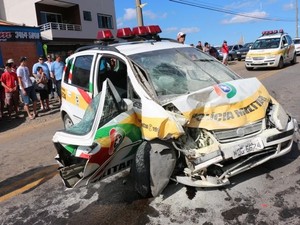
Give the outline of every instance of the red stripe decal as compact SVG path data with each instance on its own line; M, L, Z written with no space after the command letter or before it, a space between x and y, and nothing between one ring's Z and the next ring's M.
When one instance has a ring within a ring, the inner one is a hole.
M88 93L83 90L78 88L78 90L81 95L85 101L89 104L90 103L92 99L88 94Z

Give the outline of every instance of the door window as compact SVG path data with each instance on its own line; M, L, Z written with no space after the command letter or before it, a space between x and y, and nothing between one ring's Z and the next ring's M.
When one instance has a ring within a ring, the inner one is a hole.
M63 82L64 81L66 83L70 82L69 81L69 79L71 83L71 73L72 75L71 71L71 67L73 62L73 58L69 59L71 60L68 60L64 74Z
M97 83L98 87L98 90L101 91L102 84L108 77L113 84L122 98L127 98L127 68L125 62L114 56L102 56L100 60L98 71L98 79Z
M92 63L93 59L93 55L83 55L85 56L80 56L76 57L72 71L72 82L71 80L72 85L79 87L87 91L89 91L89 85L91 70Z
M287 45L287 41L285 35L282 39L282 46L283 48L286 43Z
M97 126L99 128L119 115L122 111L120 107L121 103L116 100L117 97L120 99L120 97L116 96L114 96L113 92L108 84L102 86L105 88L102 92L98 93L93 99L86 110L82 120L78 123L65 130L71 135L86 135L92 130L93 126ZM98 119L100 114L101 116L99 124L95 124L96 116ZM104 102L103 99L103 94L104 95Z

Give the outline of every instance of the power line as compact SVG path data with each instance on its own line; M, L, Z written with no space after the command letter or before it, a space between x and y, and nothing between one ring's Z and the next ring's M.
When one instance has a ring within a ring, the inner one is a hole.
M282 19L278 18L273 18L263 17L253 16L243 13L236 12L229 10L224 9L210 6L210 5L199 3L198 4L190 1L186 1L182 0L183 1L175 0L169 0L169 1L185 5L191 6L208 10L213 11L225 13L233 15L235 15L250 18L262 20L273 21L291 22L295 22L295 20Z

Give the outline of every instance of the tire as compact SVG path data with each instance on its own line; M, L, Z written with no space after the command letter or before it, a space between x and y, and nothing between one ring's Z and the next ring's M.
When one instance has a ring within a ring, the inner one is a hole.
M238 61L241 61L241 58L238 58Z
M70 117L69 118L68 114L65 114L63 118L64 128L67 129L69 128L74 124Z
M135 159L132 166L132 173L134 180L134 185L136 190L141 196L145 198L147 197L151 197L150 175L150 151L151 147L149 143L150 142L144 141L138 148L136 154Z
M251 71L255 68L251 67L246 67L245 66L246 70Z
M296 53L295 53L291 62L291 64L296 64L297 62L297 57Z
M232 61L233 59L232 55L228 55L228 61Z
M145 198L158 196L165 188L168 184L175 168L177 160L177 157L174 149L169 144L164 141L158 140L153 140L149 142L145 140L138 148L136 154L135 159L132 165L132 169L131 171L133 176L134 184L136 190L141 196Z
M283 58L281 57L280 59L277 67L278 69L282 69L284 66Z

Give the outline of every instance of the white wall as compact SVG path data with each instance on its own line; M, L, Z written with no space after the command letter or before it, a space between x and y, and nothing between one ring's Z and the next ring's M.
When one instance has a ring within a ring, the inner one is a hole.
M75 2L79 4L81 21L82 25L82 29L83 31L81 35L85 36L87 38L96 38L98 30L99 30L98 25L97 17L97 13L112 15L113 19L114 33L116 32L116 22L115 9L114 0L84 0L86 1L78 0L73 0L73 2ZM92 15L92 21L84 21L83 18L83 11L90 11Z
M3 19L13 23L24 24L27 26L37 26L37 21L35 9L35 5L34 3L38 1L34 0L21 0L23 1L17 0L3 0L4 4L4 8L6 16Z
M114 0L66 0L65 2L74 3L79 5L79 11L81 20L82 32L77 32L77 34L74 38L79 38L96 39L98 29L97 13L111 15L113 19L114 33L116 32L116 21ZM4 4L5 11L6 17L2 18L2 10L0 10L1 18L7 21L21 24L25 24L27 26L38 26L37 21L35 7L35 3L40 1L38 0L3 0ZM90 11L92 15L92 21L83 21L83 11ZM65 37L69 38L70 34Z

